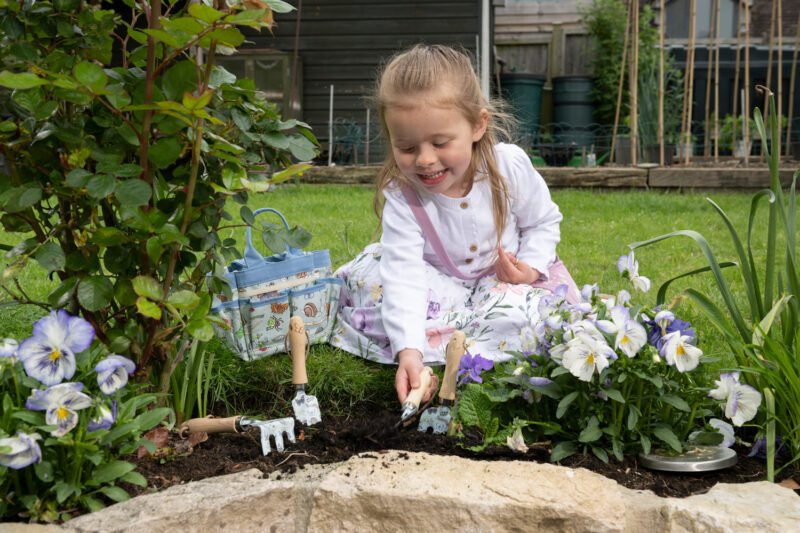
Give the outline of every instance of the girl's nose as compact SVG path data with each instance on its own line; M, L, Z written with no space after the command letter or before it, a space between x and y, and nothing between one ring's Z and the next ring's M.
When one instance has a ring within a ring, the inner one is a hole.
M419 167L427 167L433 165L436 161L436 157L434 151L430 148L423 147L419 150L416 161L416 165Z

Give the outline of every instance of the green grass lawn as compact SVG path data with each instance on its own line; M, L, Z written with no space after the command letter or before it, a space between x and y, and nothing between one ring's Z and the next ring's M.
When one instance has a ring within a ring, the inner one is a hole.
M734 259L733 248L727 228L704 197L709 196L726 211L741 234L745 231L752 194L719 192L705 194L633 190L553 190L552 195L564 215L558 252L578 284L598 283L602 292L615 293L620 287L634 292L627 282L621 286L616 264L618 257L627 252L627 244L681 229L695 229L707 237L719 261ZM377 220L372 210L373 188L338 185L284 185L273 192L251 197L249 208L272 207L282 212L291 225L300 224L314 235L308 249L329 249L334 268L346 262L374 238ZM217 341L210 347L215 354L212 389L219 409L224 406L231 414L247 412L267 416L284 416L291 411L291 365L288 357L277 356L250 363L240 362ZM324 412L342 414L354 403L368 399L394 406L393 369L370 363L327 346L317 346L312 350L308 366L311 390L319 399ZM653 288L647 295L635 294L636 301L653 305L657 288L666 280L682 272L707 265L695 242L682 236L636 251L640 274L652 279ZM700 347L715 360L714 367L730 365L732 360L716 331L686 302L681 301L676 308L676 315L695 324L701 340ZM30 335L32 323L45 312L36 306L0 306L1 335L21 339ZM19 275L19 282L32 299L43 301L56 284L33 260ZM677 281L668 294L669 301L681 294L680 290L690 285L718 299L710 273ZM754 238L754 250L762 250L765 242L766 209L762 209ZM244 228L226 229L220 237L234 236L244 248ZM0 236L0 243L15 244L22 236L7 233ZM739 289L734 270L729 268L728 277L735 290ZM267 251L258 241L255 246L263 253ZM232 206L231 211L235 217L239 206Z

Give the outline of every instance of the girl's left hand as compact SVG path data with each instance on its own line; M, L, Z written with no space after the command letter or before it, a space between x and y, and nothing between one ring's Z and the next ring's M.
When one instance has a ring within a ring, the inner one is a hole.
M500 247L498 250L498 258L494 265L495 273L499 281L507 283L518 284L531 284L538 280L541 274L538 270L534 269L524 262L517 259L513 254L506 252Z

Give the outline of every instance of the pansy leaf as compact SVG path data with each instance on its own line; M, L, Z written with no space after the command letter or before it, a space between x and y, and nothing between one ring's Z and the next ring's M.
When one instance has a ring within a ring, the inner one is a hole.
M110 482L119 478L129 472L135 469L135 465L129 462L116 460L106 464L96 469L92 472L91 479L101 484Z
M145 477L141 474L135 471L131 471L120 477L119 480L136 485L142 487L147 487L147 481Z
M601 390L610 398L619 403L625 403L625 400L619 390L615 389L605 389L605 388Z
M103 494L112 500L117 502L121 502L130 499L129 495L126 491L119 487L113 486L104 486L99 489Z
M49 483L54 480L52 463L48 461L42 461L34 465L34 470L38 479L47 483Z
M664 424L660 424L653 429L653 434L672 448L679 453L683 450L680 442L670 427Z
M591 448L592 453L599 459L605 463L609 463L609 457L607 451L602 448L601 448L593 446Z
M81 280L78 285L77 292L78 300L83 307L90 311L96 311L105 307L109 304L113 296L113 285L105 276L91 276Z
M557 407L556 414L556 418L562 418L566 412L569 406L578 396L579 392L577 391L573 391L561 399Z
M80 503L87 509L91 512L95 512L104 509L105 505L98 499L92 496L84 495L79 498Z
M578 448L577 444L573 441L563 441L558 443L553 447L550 458L550 462L555 462L559 461L576 453Z
M587 426L582 430L579 436L579 441L584 443L593 442L597 440L602 436L602 432L599 427L599 422L596 417L592 417L589 422Z
M640 416L640 412L638 408L634 405L630 405L627 420L627 428L632 431L636 426L639 420Z
M166 408L158 408L146 411L135 418L134 421L138 426L141 431L145 431L149 430L158 424L168 416L170 415L172 409L164 407Z
M660 397L661 400L669 404L679 410L685 412L690 412L691 409L688 403L683 399L675 395L671 394L662 394Z

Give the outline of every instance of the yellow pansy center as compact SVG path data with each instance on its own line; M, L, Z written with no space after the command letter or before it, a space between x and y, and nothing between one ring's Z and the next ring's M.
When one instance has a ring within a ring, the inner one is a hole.
M685 354L685 351L682 345L678 345L676 352L676 355L681 355Z
M594 364L594 354L592 353L590 353L587 358L586 361L587 364Z
M629 343L629 340L627 336L625 336L621 339L620 343L622 344L626 344Z
M63 407L59 407L57 411L57 415L59 419L64 419L68 417L69 415L69 411L65 408Z
M54 349L49 356L52 361L54 361L58 360L61 356L61 355L58 349Z

